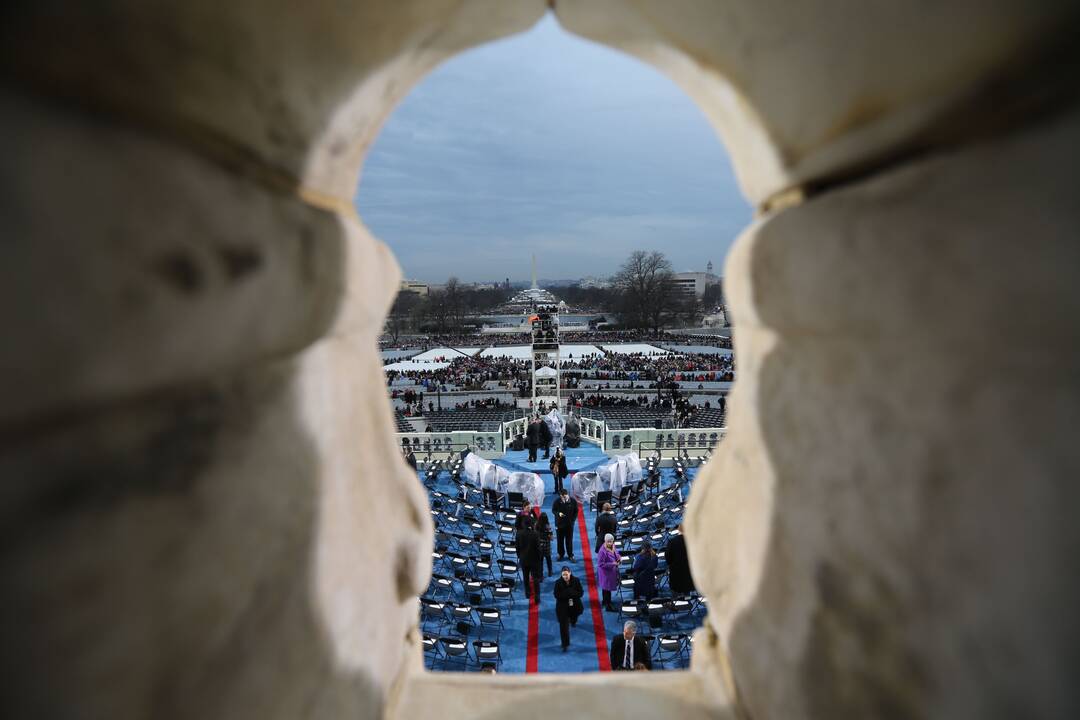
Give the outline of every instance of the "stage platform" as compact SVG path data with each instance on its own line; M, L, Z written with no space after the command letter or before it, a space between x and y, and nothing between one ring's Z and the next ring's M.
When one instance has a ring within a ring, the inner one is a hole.
M543 459L544 451L540 448L537 455L537 461L532 463L527 461L529 451L506 451L501 458L492 461L506 468L515 471L535 472L544 477L547 488L546 492L553 492L553 479L550 472L549 459ZM578 448L565 448L563 452L566 456L569 473L591 470L600 465L607 463L610 459L604 451L596 445L583 441ZM550 454L555 454L553 448Z

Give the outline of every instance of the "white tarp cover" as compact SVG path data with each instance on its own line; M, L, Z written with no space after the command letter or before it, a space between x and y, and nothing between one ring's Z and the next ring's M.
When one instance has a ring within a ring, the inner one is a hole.
M557 375L557 371L552 367L548 366L544 366L537 369L534 376L541 377L554 377Z
M642 479L642 468L640 460L636 453L630 453L616 458L607 464L597 468L596 473L598 477L597 492L604 490L611 490L613 497L618 497L624 486L636 483Z
M544 416L544 421L547 425L552 435L552 446L557 447L563 447L563 438L565 431L565 424L556 408L550 412Z
M579 503L586 504L590 502L600 490L606 489L601 487L601 482L598 473L589 471L575 473L570 479L571 483L570 487L570 491L572 495Z
M527 472L511 472L505 486L507 491L520 493L534 506L541 507L544 499L544 482L538 474Z
M383 366L384 372L389 371L431 371L449 367L450 362L427 362L410 359L396 362Z
M433 362L439 358L444 358L448 361L460 357L466 356L466 353L449 347L440 347L431 349L413 356L412 360Z
M491 489L502 493L506 492L507 483L511 474L509 471L474 453L469 453L464 459L462 467L462 474L467 481L482 489Z
M633 343L629 344L605 344L602 349L615 354L631 354L654 355L662 355L673 354L669 351L649 344Z

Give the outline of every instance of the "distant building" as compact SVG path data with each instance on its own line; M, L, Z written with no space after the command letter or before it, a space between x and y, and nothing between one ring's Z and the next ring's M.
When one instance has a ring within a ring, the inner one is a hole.
M721 278L711 272L712 265L709 261L706 272L683 272L675 274L675 285L677 290L681 295L688 296L703 297L707 287L721 283Z
M430 288L428 284L419 281L409 280L402 280L400 286L400 292L410 292L422 297L429 295Z
M577 283L578 287L587 289L592 288L606 288L610 286L610 282L604 279L593 276L588 276L583 278Z

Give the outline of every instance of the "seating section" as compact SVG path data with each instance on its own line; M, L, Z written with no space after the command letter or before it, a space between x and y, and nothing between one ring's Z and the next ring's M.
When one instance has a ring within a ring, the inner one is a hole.
M432 580L418 607L426 664L433 670L479 670L490 664L501 671L504 661L513 661L519 673L523 668L526 651L520 631L508 630L528 618L529 604L522 591L515 542L513 499L507 494L484 494L461 478L461 459L447 458L421 474L430 502L435 529ZM703 622L708 601L695 593L672 593L665 554L669 540L677 536L697 468L706 459L676 460L674 468L659 468L653 460L646 460L642 479L611 499L616 512L616 546L622 556L623 581L613 600L615 614L603 612L609 635L627 619L636 619L648 644L654 670L689 667L693 630ZM656 595L649 599L634 599L633 563L647 542L657 551ZM587 527L594 527L595 515L591 508L586 515Z
M394 412L396 432L403 433L410 433L414 432L414 428L408 421L405 415L399 410L395 408Z
M653 428L659 422L662 427L673 427L672 415L670 410L663 410L646 408L620 407L611 406L600 408L609 429L618 430L636 428Z
M508 410L504 408L492 410L482 409L454 410L445 410L426 413L424 417L428 421L430 432L475 431L487 432L499 430L499 424L505 420L526 415L524 410Z
M726 427L726 419L724 411L715 408L709 409L697 408L688 426L697 428L708 427Z

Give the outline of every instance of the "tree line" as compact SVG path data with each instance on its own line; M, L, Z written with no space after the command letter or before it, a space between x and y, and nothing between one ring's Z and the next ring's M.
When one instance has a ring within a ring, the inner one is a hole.
M707 286L703 297L682 293L677 286L671 263L661 251L638 251L632 253L611 278L608 287L559 286L546 288L572 307L585 308L618 317L617 328L644 329L656 334L663 328L677 325L692 326L715 307L723 304L722 286L718 284ZM386 331L396 340L402 334L411 332L450 333L466 329L470 316L494 312L511 298L512 291L504 286L481 289L465 285L452 276L443 288L433 288L425 297L409 291L399 292L387 321Z

